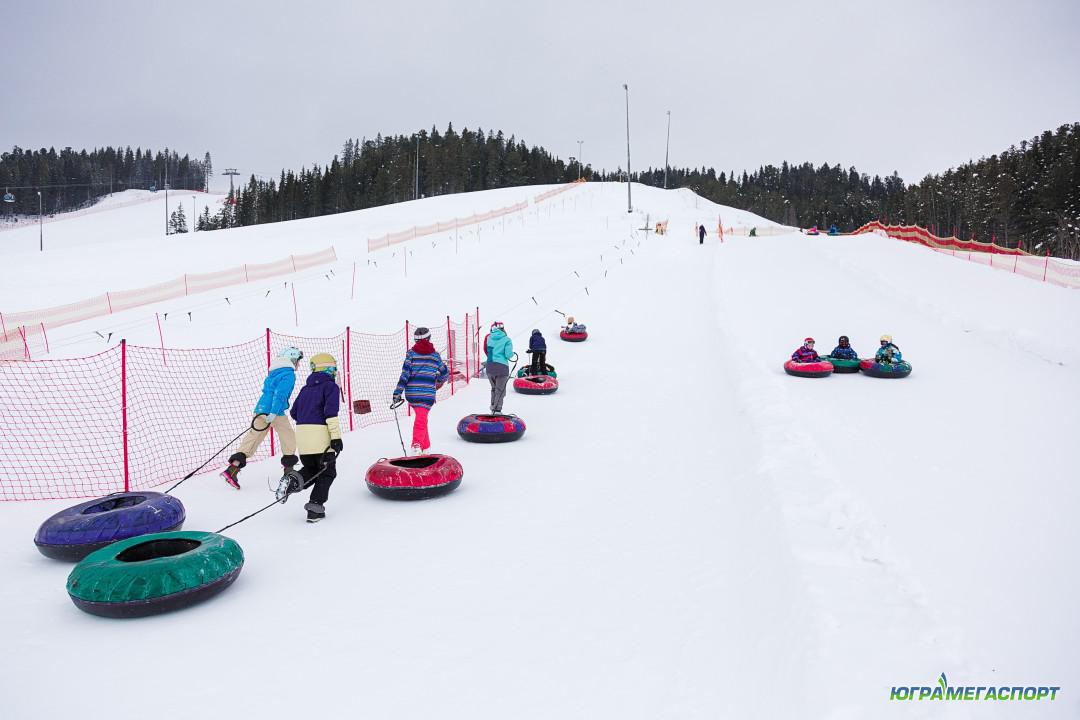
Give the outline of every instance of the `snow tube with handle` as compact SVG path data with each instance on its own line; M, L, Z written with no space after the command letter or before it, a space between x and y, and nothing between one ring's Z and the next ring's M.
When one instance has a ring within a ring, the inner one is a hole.
M833 366L833 372L843 374L858 373L860 369L860 359L855 359L835 358L830 356L826 356L826 360Z
M832 364L826 360L822 360L814 362L800 363L793 360L789 360L783 364L785 372L790 375L800 377L815 378L826 377L832 374L833 370Z
M460 437L469 442L486 443L498 443L514 441L522 437L526 429L525 423L515 415L491 414L474 414L461 419L458 424L457 431Z
M905 361L890 363L881 363L871 359L865 359L860 361L860 370L866 375L877 378L903 378L909 376L912 370L912 366Z
M532 365L527 365L521 368L517 372L517 377L535 376L540 375L544 376L557 377L557 374L554 367L550 364L546 364L546 369L544 372L537 374L532 372Z
M463 468L457 460L447 455L434 454L413 457L385 458L381 459L371 466L366 473L367 488L374 494L383 498L397 500L413 500L431 498L450 493L460 485L463 475Z
M548 395L557 391L559 387L559 382L555 377L549 376L527 376L516 378L513 383L514 390L519 393L529 395Z
M45 557L66 561L78 561L95 551L117 541L151 533L179 530L185 521L186 514L184 506L178 498L159 492L118 492L64 509L45 520L37 531L33 542Z
M75 566L67 579L67 591L74 604L80 609L91 614L113 618L145 617L188 607L216 595L234 582L243 567L244 555L238 543L223 535L208 532L178 531L146 535L119 541L92 553Z
M588 336L587 331L578 332L574 333L563 330L560 333L560 338L565 341L570 342L582 342L586 340Z

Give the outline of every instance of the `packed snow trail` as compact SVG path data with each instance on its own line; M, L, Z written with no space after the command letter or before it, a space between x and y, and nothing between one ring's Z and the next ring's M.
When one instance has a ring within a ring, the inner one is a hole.
M726 357L733 361L741 402L754 425L795 545L806 564L806 577L828 622L821 643L820 685L840 697L858 697L860 688L930 682L940 670L961 684L1071 685L1079 678L1080 654L1074 641L1080 627L1072 610L1080 576L1064 559L1063 549L1075 546L1078 535L1072 512L1051 511L1080 505L1080 488L1064 479L1076 476L1072 437L1080 423L1080 373L1074 360L1079 338L1074 330L1080 295L962 262L918 247L879 237L826 239L797 236L733 240L717 258L716 283ZM806 335L814 335L822 355L831 350L840 334L847 334L862 357L871 356L880 334L891 333L915 369L911 377L897 383L837 374L821 382L788 378L779 366ZM1024 703L977 711L1012 717L1070 716L1080 705L1069 699L1051 708ZM834 672L855 656L861 659L838 677ZM872 714L868 700L852 717Z

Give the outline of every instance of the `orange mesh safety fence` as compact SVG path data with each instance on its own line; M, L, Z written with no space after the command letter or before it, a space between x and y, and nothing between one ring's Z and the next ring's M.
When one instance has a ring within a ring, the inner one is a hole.
M528 209L528 200L514 204L478 214L445 220L422 226L414 226L408 229L368 239L368 252L380 250L416 238L475 225ZM533 199L534 204L555 196L579 186L585 180L569 183L536 195Z
M937 251L1033 279L1069 288L1080 288L1080 263L1073 262L1049 257L1048 251L1044 256L1033 255L1016 248L1006 248L991 242L981 242L974 240L962 240L954 236L940 237L919 226L886 225L875 220L855 230L852 234L875 232L883 233L892 238L919 244Z
M0 313L0 359L27 359L24 345L49 329L152 304L212 290L285 275L333 262L338 258L333 246L324 250L304 255L295 255L272 262L247 264L215 272L187 274L164 282L136 289L110 292L75 302L37 310Z
M305 383L310 372L307 359L318 353L329 353L337 359L342 400L338 419L344 432L394 419L389 407L401 370L409 336L404 328L392 334L359 333L348 329L333 337L306 338L267 331L263 337L229 347L186 349L135 346L124 343L91 357L42 361L0 360L0 492L0 501L92 497L133 489L145 489L176 481L204 462L250 424L270 362L283 347L294 346L303 350L294 396ZM430 325L433 343L453 372L436 396L441 402L458 393L476 374L479 335L474 315L455 323L449 319ZM262 460L282 453L273 432L250 460ZM223 450L203 472L218 472L239 446L239 439ZM357 400L366 400L372 411L357 414Z

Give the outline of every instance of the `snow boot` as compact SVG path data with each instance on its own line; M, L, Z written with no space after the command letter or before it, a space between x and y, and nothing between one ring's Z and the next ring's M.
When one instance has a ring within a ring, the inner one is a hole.
M419 444L414 444L411 446L412 456L420 456L424 454L424 450L422 448Z
M229 459L229 464L225 470L220 474L230 486L237 490L241 489L238 479L239 472L246 464L246 456L239 452L232 455Z
M280 502L284 503L289 495L298 492L303 489L304 483L303 477L295 470L291 468L286 468L278 484L275 494L275 498Z
M307 512L307 523L317 523L326 517L324 505L318 503L307 502L304 507Z

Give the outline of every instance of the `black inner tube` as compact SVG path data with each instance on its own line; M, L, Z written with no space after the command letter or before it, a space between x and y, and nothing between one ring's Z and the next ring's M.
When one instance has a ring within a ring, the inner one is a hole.
M438 457L425 456L423 457L403 458L390 460L389 464L399 467L414 469L420 469L430 467L439 461Z
M135 545L128 548L115 557L122 562L138 562L180 555L198 548L202 543L196 540L179 538L153 540Z
M101 513L111 511L120 508L133 507L144 502L147 498L144 496L134 496L129 495L117 498L106 499L99 503L91 506L83 510L80 514L84 515Z

